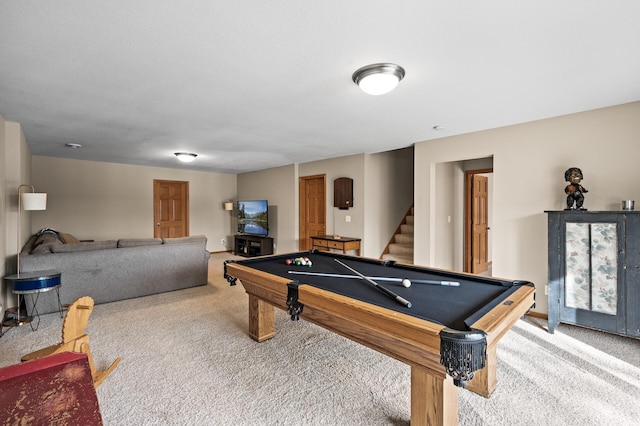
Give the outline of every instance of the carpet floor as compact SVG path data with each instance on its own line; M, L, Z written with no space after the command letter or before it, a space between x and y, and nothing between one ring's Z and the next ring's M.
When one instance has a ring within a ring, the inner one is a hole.
M103 419L107 425L408 425L410 418L410 372L408 366L305 321L291 322L285 312L276 310L276 337L258 344L247 336L247 297L241 284L231 288L223 278L223 260L234 258L231 254L216 254L211 257L208 285L169 293L95 306L87 330L97 368L105 368L118 356L122 362L97 390ZM498 345L498 388L488 399L459 388L459 424L464 425L637 425L640 418L640 341L562 324L553 335L547 333L545 320L530 318L519 321ZM23 354L59 342L62 321L57 314L42 315L40 327L35 333L27 326L6 330L0 341L0 367L17 363Z

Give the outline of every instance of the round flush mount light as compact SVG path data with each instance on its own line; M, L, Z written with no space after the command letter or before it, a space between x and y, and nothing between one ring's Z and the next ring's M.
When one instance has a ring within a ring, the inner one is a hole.
M378 63L363 67L354 72L351 79L366 93L372 95L381 95L389 92L395 88L405 75L405 70L398 65L389 63Z
M69 148L76 149L81 148L82 146L81 144L73 143L66 143L65 146Z
M193 162L197 156L197 154L193 153L181 152L177 152L174 154L180 161L185 162Z

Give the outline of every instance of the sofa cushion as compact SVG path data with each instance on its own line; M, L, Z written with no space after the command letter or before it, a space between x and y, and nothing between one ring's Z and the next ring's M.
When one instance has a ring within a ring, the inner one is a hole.
M51 251L54 253L64 253L95 250L112 249L117 248L117 240L107 240L109 241L89 242L83 242L72 244L63 244L52 246Z
M147 239L139 238L133 238L131 239L122 239L118 240L118 245L117 243L118 248L134 247L152 245L162 245L162 239L158 238L145 238Z
M206 243L207 239L205 235L197 235L193 236L182 237L170 238L162 238L163 244L174 244L197 243Z

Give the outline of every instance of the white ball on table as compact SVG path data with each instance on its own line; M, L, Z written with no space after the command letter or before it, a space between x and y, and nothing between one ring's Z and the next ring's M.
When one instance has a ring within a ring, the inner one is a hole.
M402 285L407 288L411 286L411 281L408 279L403 279L402 281Z

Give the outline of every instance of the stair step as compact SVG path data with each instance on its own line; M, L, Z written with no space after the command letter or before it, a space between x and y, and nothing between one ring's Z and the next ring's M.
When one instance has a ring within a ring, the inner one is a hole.
M414 245L393 243L389 245L389 250L390 254L398 255L403 256L413 257L413 246Z
M404 221L400 226L399 233L393 236L393 242L384 250L389 252L382 255L381 259L393 261L406 264L413 264L414 229L414 209L412 206L410 212L405 216Z
M411 257L394 255L392 254L384 254L382 258L384 260L390 260L398 262L398 263L413 264L413 258Z
M413 245L414 241L414 235L412 234L396 234L394 237L395 243Z
M402 224L400 227L401 233L408 234L413 234L414 232L414 226L412 225L406 224Z

